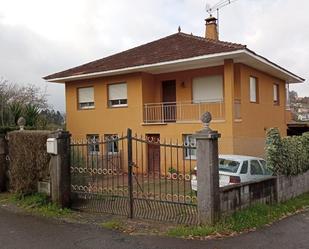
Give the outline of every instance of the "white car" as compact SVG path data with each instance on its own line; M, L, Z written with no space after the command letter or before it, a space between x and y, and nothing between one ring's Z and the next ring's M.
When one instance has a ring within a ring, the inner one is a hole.
M255 157L238 155L219 155L219 183L220 187L226 186L232 184L247 182L260 179L267 178L274 174L266 167L266 162L264 159ZM197 191L197 171L195 167L195 172L192 174L191 185L192 190Z

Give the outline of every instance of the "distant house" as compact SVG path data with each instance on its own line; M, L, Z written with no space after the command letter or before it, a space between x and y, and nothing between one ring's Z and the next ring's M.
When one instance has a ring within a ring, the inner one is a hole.
M214 17L206 18L206 27L205 38L179 32L160 39L102 59L44 77L47 81L65 84L66 100L67 127L74 137L81 138L115 135L123 133L128 127L137 133L149 137L166 138L181 141L193 141L192 134L201 129L200 117L203 112L210 111L213 117L212 128L219 131L222 135L219 144L220 153L231 154L243 154L257 156L263 155L266 129L272 127L278 127L283 135L286 135L289 114L287 110L286 91L288 84L304 82L302 78L249 49L244 45L227 42L218 40L217 21ZM117 146L112 146L107 150L117 150ZM193 155L195 151L187 151Z

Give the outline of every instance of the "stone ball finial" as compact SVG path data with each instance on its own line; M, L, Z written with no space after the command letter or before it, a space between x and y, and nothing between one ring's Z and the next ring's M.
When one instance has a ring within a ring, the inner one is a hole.
M209 129L209 125L212 120L212 116L210 112L206 112L202 114L201 119L201 120L205 127L205 129Z
M201 120L204 124L209 123L212 121L212 116L210 112L206 112L202 114L201 119Z
M17 122L17 124L20 128L20 130L24 130L24 126L26 125L26 119L24 117L20 117Z

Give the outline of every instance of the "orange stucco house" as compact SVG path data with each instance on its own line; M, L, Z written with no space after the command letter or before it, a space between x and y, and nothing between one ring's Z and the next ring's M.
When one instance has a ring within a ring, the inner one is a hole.
M47 81L65 84L66 100L67 128L75 138L93 137L124 133L128 127L138 134L183 141L191 141L190 135L201 129L200 117L203 112L210 111L213 117L211 128L217 130L223 135L219 141L219 153L240 154L259 156L263 156L266 129L272 127L278 127L283 135L286 135L288 116L286 91L288 84L304 82L302 78L250 50L244 45L220 41L218 37L216 19L211 17L206 20L206 27L205 38L179 32L163 38L108 57L44 77Z

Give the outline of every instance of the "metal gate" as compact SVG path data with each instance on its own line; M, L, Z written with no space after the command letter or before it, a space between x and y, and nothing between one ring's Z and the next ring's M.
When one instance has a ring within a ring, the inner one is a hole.
M71 172L73 208L121 215L125 215L131 218L142 218L189 224L197 224L197 198L191 187L191 178L195 165L194 157L195 145L190 143L186 144L164 140L153 134L145 136L132 135L132 131L128 129L127 135L111 135L100 138L93 136L84 141L72 140L71 145Z

